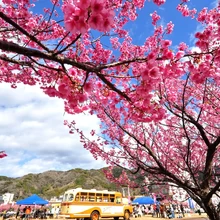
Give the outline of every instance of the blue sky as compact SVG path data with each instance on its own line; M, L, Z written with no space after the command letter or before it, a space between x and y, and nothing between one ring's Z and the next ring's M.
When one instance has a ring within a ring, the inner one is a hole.
M173 47L177 46L181 42L186 42L190 46L194 46L193 43L192 37L194 33L202 28L195 19L193 19L190 17L183 17L180 12L176 10L177 3L181 0L171 1L173 0L167 0L166 3L159 7L152 2L146 2L144 9L138 11L139 16L138 16L137 20L129 25L132 32L133 42L136 44L141 45L149 35L153 33L150 14L155 11L161 16L161 21L160 19L159 24L165 25L171 21L174 25L174 29L171 35L168 35L165 37L173 41ZM211 8L217 4L217 0L209 1L211 0L191 0L188 5L190 9L196 8L198 12L205 7Z
M69 134L68 128L63 125L64 119L76 119L84 131L88 134L91 129L99 129L99 121L95 116L79 115L74 118L70 115L64 114L63 101L55 98L50 98L43 94L39 88L19 85L17 89L11 89L10 85L6 84L0 84L0 136L1 150L5 150L9 157L0 160L0 175L12 177L16 177L31 173L39 173L48 170L67 170L75 168L92 169L96 169L105 166L103 160L95 161L90 153L85 150L80 143L78 137ZM194 41L193 34L202 27L190 18L183 18L181 14L175 9L179 0L168 0L165 4L159 7L152 3L147 1L144 9L138 11L139 15L137 21L128 24L127 27L133 39L133 43L141 45L149 35L153 33L150 14L156 10L161 17L161 23L165 25L171 20L175 25L174 30L172 34L167 37L173 41L173 49L181 42L186 42L189 46L193 47ZM188 7L192 8L194 7L199 10L205 7L212 7L218 1L202 0L191 0ZM35 2L36 7L34 13L42 12L43 7L51 6L50 0L40 0ZM61 15L58 19L62 19Z

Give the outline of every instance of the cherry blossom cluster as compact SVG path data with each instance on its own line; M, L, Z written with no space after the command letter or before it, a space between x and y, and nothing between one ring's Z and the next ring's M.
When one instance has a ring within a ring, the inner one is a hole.
M0 158L6 157L7 155L4 151L0 151Z
M167 1L165 0L153 0L153 2L159 6L165 3Z
M194 18L197 11L195 8L190 10L186 4L184 5L185 4L180 4L177 6L177 10L181 12L183 16L187 17L191 17Z
M155 25L156 25L157 21L161 20L160 19L160 16L158 15L156 11L155 11L151 14L152 20L152 24Z
M84 0L82 1L76 0L74 1L65 1L63 7L65 26L67 30L74 34L79 34L79 33L83 34L91 28L102 32L109 32L113 26L114 22L114 10L106 5L106 0Z
M186 17L192 17L193 21L203 25L203 29L195 33L196 42L192 50L184 41L175 46L169 38L175 26L171 21L164 27L160 21L160 15L156 11L151 14L153 31L144 41L142 45L135 44L129 30L124 26L130 21L134 21L138 15L136 10L144 7L145 0L65 0L62 5L65 27L59 17L57 7L60 7L57 0L50 0L55 5L49 9L44 9L42 14L33 14L31 5L28 0L3 0L4 6L0 6L0 23L1 29L0 50L0 82L10 83L14 89L20 83L31 85L40 84L42 90L51 97L58 97L64 101L65 112L72 114L87 113L96 115L100 121L100 131L91 131L91 140L78 129L75 122L65 122L71 133L77 133L84 148L91 152L95 159L102 158L108 165L113 166L117 165L135 171L139 169L142 176L148 171L153 179L155 173L161 182L168 180L178 184L188 184L191 188L199 186L194 192L199 192L203 186L211 185L211 181L202 185L196 181L201 170L206 171L206 178L213 177L209 172L212 166L220 167L219 154L220 148L213 145L219 141L219 111L220 101L219 97L220 67L220 10L218 6L212 9L203 8L198 14L195 9L189 9L187 4L188 0L182 0L176 9ZM125 173L116 181L132 185ZM166 0L154 0L155 5L162 5ZM109 179L114 177L107 172ZM3 151L0 157L6 156ZM88 31L92 29L97 31Z

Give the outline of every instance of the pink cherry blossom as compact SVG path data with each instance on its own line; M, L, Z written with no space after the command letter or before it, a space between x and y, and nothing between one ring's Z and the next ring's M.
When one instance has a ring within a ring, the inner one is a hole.
M156 23L160 20L160 16L158 15L156 11L155 11L151 14L152 20L152 24L155 25L156 25Z
M153 0L155 4L159 5L159 6L165 3L167 1L165 0Z
M220 166L219 155L220 151L219 124L220 101L219 97L220 67L220 35L219 6L201 9L198 13L187 0L181 0L177 3L169 3L171 8L175 5L185 21L184 26L191 22L203 29L195 31L195 40L188 44L181 41L182 36L178 36L180 41L175 40L174 23L170 22L164 25L160 20L161 9L145 15L146 19L151 15L152 23L145 26L146 22L134 24L143 25L143 36L147 31L147 37L137 36L132 26L143 7L148 7L148 2L143 0L126 1L114 0L65 0L59 5L61 1L50 0L51 8L42 8L42 14L37 10L33 10L38 3L32 4L27 0L2 0L3 4L0 8L0 83L10 83L12 88L16 89L17 85L22 83L32 86L38 85L47 96L62 98L64 105L64 111L69 114L91 114L100 121L100 129L89 132L81 131L76 122L65 122L71 133L78 134L83 147L93 155L95 159L102 159L111 167L105 172L109 179L119 184L127 184L131 187L137 187L136 177L130 180L130 173L123 171L120 177L115 178L111 172L117 166L149 178L149 182L154 181L160 185L168 182L186 190L191 197L196 200L199 205L204 208L210 219L219 220L219 213L212 201L212 197L219 191L219 183L215 182L216 176L214 170ZM153 0L157 7L163 4L166 0ZM6 153L0 152L0 158L5 157Z
M158 67L153 67L153 68L149 70L149 76L152 78L157 79L159 76L159 71Z
M0 151L0 158L6 157L7 155L4 151Z
M93 13L89 19L89 22L88 23L91 28L101 31L102 29L102 23L104 18L103 17L101 14L97 14Z
M82 9L82 10L86 10L90 7L91 3L91 0L76 0L76 6Z
M167 25L166 32L167 34L171 34L174 28L174 25L171 20Z
M92 0L91 3L91 9L94 14L96 13L100 13L104 8L103 4L104 6L104 0Z

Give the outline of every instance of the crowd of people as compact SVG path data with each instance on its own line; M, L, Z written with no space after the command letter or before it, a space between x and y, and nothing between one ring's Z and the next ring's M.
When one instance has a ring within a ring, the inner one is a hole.
M168 219L175 218L181 218L185 217L185 212L184 207L182 204L178 205L172 204L165 204L158 202L156 204L150 205L135 205L133 208L133 216L136 217L140 217L151 213L152 217L165 218L170 218Z
M23 208L22 209L20 205L14 214L16 219L29 220L30 218L33 219L41 219L54 218L58 218L58 216L60 212L60 210L59 206L55 207L56 206L48 207L47 207L43 205L40 207L30 206L26 206ZM3 213L3 219L6 219L7 217L7 213Z

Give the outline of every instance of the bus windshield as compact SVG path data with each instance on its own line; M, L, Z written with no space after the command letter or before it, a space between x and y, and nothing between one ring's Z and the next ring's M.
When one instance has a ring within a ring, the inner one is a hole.
M72 193L65 193L63 199L63 201L73 201L74 199L74 194Z
M69 194L68 199L68 201L73 201L74 199L74 195L73 194Z

